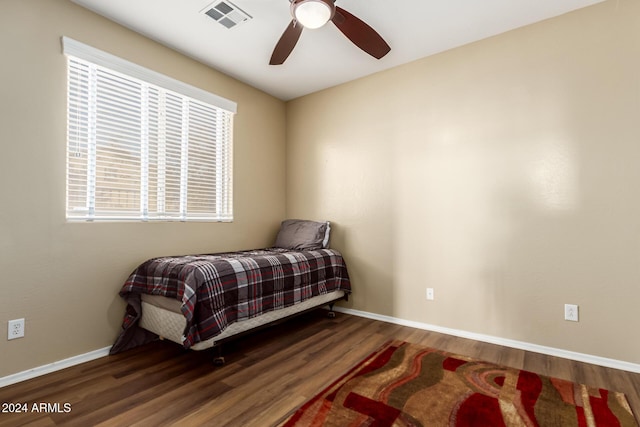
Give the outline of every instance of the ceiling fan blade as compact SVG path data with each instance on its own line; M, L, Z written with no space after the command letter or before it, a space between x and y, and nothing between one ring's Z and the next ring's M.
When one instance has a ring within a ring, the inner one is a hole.
M290 54L295 46L302 32L303 26L298 23L293 19L285 30L275 47L269 63L271 65L279 65L283 64Z
M385 56L391 49L385 41L374 29L358 18L341 8L336 6L336 11L332 21L345 36L361 49L375 58L379 59Z

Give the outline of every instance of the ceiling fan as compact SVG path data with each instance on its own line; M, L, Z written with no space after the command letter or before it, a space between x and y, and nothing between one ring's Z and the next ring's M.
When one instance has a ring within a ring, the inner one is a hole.
M275 47L270 60L270 65L282 65L292 51L301 35L303 28L315 29L323 26L329 21L333 22L342 33L358 47L375 58L380 59L390 51L390 47L376 31L360 19L334 4L336 0L291 0L290 11L293 19L282 35Z

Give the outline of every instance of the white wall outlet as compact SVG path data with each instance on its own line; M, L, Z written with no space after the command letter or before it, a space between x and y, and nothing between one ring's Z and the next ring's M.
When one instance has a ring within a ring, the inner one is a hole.
M564 307L564 318L565 320L578 322L579 320L579 312L578 305L570 304L565 304Z
M434 289L432 288L427 288L426 291L426 299L429 300L434 300Z
M16 319L8 321L8 340L24 337L25 335L25 319L23 318L21 319Z

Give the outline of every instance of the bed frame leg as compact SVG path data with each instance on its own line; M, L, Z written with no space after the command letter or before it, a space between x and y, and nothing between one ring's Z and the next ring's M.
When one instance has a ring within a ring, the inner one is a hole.
M222 346L218 344L214 346L216 353L213 362L215 366L223 366L225 363L225 359L223 355L222 357Z
M336 314L334 310L333 309L334 303L330 303L329 306L329 310L327 313L327 317L331 319L335 318L336 316Z

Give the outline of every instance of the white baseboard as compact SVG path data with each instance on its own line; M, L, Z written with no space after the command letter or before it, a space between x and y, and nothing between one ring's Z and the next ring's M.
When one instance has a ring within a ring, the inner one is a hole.
M553 356L631 372L640 373L640 364L633 363L555 348L514 340L449 328L418 322L362 311L335 306L334 310L340 312L357 316L418 329L431 331L474 340Z
M96 350L45 365L0 378L0 388L23 381L30 379L63 369L103 357L108 355L111 346Z
M539 353L631 372L640 373L640 364L633 363L581 353L519 341L470 332L413 321L357 310L335 306L334 310L340 312L357 316L418 329L431 331L493 344ZM110 346L83 354L0 378L0 388L93 360L107 356L111 347Z

